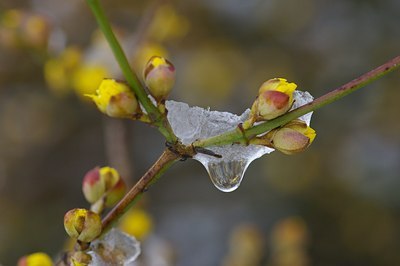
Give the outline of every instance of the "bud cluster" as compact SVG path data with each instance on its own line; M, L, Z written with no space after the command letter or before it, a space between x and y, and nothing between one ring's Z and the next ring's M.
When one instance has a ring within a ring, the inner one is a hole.
M274 119L284 114L289 111L293 104L294 100L293 94L297 87L296 83L289 83L286 79L280 78L274 78L263 83L259 90L258 95L252 106L249 119L243 123L243 128L247 129L253 126L255 122L260 122ZM305 150L313 141L316 135L315 131L311 128L302 120L296 119L280 127L274 129L260 137L260 136L250 140L251 145L252 144L264 145L278 150L286 154L294 154Z

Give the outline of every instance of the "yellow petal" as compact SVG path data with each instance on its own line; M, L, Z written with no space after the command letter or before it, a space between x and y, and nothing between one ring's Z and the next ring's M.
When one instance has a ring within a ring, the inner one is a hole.
M26 261L26 266L52 266L53 264L51 259L47 254L40 252L36 253L34 253L30 255L27 256Z

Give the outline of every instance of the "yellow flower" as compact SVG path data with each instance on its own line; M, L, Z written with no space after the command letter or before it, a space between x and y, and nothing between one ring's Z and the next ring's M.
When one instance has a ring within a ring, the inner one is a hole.
M135 237L140 240L144 240L151 231L153 226L152 217L145 211L141 209L135 208L129 211L125 216L121 222L120 226L121 230Z
M153 20L149 27L149 35L154 39L160 42L170 39L174 39L183 37L188 31L190 27L190 25L186 17L179 15L176 11L173 6L169 4L166 4L159 7L156 12Z
M2 15L0 22L1 25L7 28L16 28L21 24L22 20L22 13L20 10L14 9L10 9L12 10L9 10Z
M0 42L11 48L16 48L14 47L22 48L45 49L47 48L47 43L49 38L51 27L49 21L44 16L21 10L12 9L5 12L0 17Z
M131 117L139 113L140 113L140 108L135 95L126 83L119 82L113 79L104 79L101 83L95 94L85 94L93 100L100 111L107 115L111 117L119 117L117 118Z
M53 263L50 257L46 254L42 252L37 252L20 258L17 264L19 266L51 266L54 264Z
M94 94L97 89L101 83L103 79L109 75L108 71L104 66L98 65L83 65L76 69L77 70L73 73L72 80L72 86L78 96L83 96L86 94Z
M74 73L81 63L82 53L78 48L74 47L68 47L57 57L49 59L44 66L44 78L51 90L57 94L62 96L69 92L69 91Z

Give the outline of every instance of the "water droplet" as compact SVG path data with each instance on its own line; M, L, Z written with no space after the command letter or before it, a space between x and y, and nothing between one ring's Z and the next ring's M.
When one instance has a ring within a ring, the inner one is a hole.
M215 186L215 187L224 192L232 192L238 188L243 178L245 171L251 162L265 154L273 151L274 150L263 146L255 145L244 146L242 145L225 145L227 146L213 147L208 148L217 154L223 155L221 159L204 154L195 154L194 159L202 163L206 169L212 182Z
M223 160L219 162L213 162L209 163L205 166L209 174L211 180L214 185L220 190L224 192L230 192L236 190L239 186L243 178L246 169L249 163L244 160L223 161Z

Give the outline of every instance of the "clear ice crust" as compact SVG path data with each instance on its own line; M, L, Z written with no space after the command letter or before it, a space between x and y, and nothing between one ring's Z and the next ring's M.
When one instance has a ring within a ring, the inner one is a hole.
M199 139L203 139L215 136L234 129L241 123L247 120L251 111L248 109L240 116L227 112L212 111L197 107L190 107L185 103L173 101L166 101L166 107L168 110L168 119L174 132L184 145L188 145ZM250 163L265 154L271 153L274 149L259 145L250 145L246 146L238 144L216 146L206 147L210 150L223 157L219 158L199 153L195 155L193 159L199 161L206 169L213 184L220 190L224 192L230 192L236 190L239 186L243 178L245 172ZM314 99L308 92L294 91L294 103L291 109L292 110L312 101ZM304 121L309 125L310 123L312 112L298 118Z
M133 237L117 229L113 228L102 238L96 240L91 243L90 247L90 251L87 253L92 256L92 260L89 266L107 266L111 265L122 266L129 266L134 265L134 262L141 252L140 243Z

